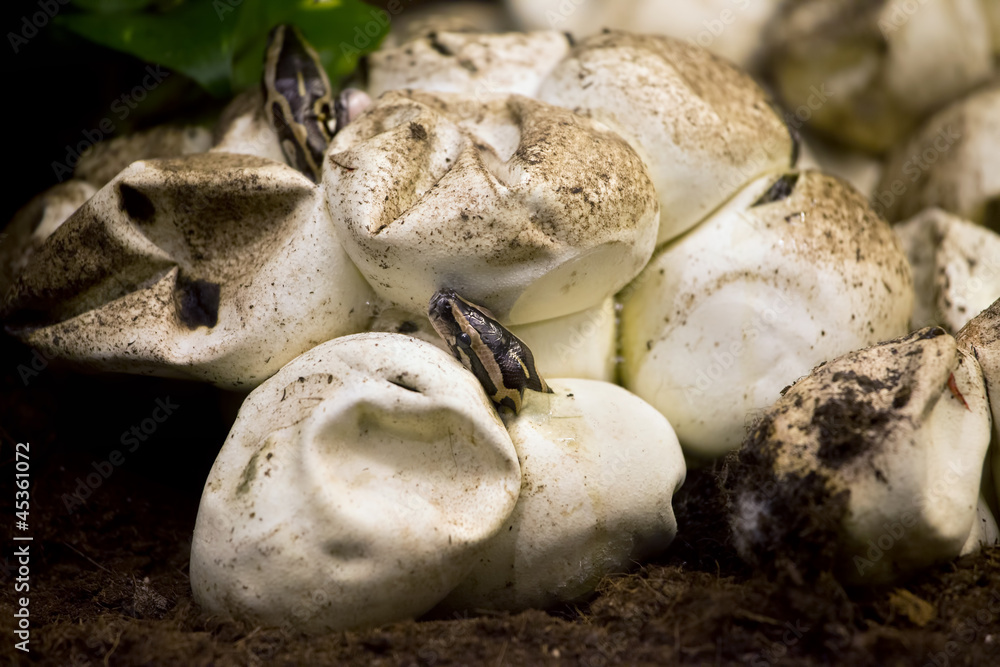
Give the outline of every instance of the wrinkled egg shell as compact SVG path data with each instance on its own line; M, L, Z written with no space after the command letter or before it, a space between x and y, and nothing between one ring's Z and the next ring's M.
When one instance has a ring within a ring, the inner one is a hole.
M139 161L122 171L44 241L20 275L4 305L9 330L50 358L57 357L102 370L196 379L229 388L254 387L295 356L328 339L364 330L370 317L371 290L334 237L321 192L298 171L279 163L248 155L205 153L183 158Z
M579 379L549 380L553 395L527 391L522 412L505 420L522 466L522 485L517 507L498 534L490 540L472 572L441 605L442 610L494 609L515 611L580 600L592 592L603 576L627 571L633 563L665 550L677 532L670 499L684 481L686 470L678 441L668 421L648 404L615 384Z
M930 207L938 207L966 219L1000 232L1000 83L995 82L959 100L930 117L913 135L893 148L887 157L885 170L875 196L879 210L890 222L907 219Z
M469 574L485 542L499 531L515 506L521 478L516 452L502 422L474 376L437 348L409 337L384 333L366 333L334 339L301 355L249 395L211 471L203 493L192 544L190 574L195 600L211 613L268 625L290 624L295 629L314 633L372 626L419 616L437 603Z
M86 181L98 189L102 188L120 172L136 161L158 158L178 158L188 155L202 153L210 149L212 141L211 133L206 129L196 126L177 127L169 125L161 125L147 130L99 142L93 145L81 155L74 168L73 177Z
M1000 509L1000 298L971 321L956 335L958 342L976 358L983 372L989 397L994 431L993 445L991 449L992 477L991 481L995 492L995 502L994 509Z
M952 215L940 209L927 209L907 222L894 226L894 230L901 242L910 263L914 280L915 304L912 323L916 327L940 324L952 332L956 332L1000 297L1000 235L981 226Z
M801 0L786 4L787 11L779 12L769 34L767 73L786 106L795 110L814 128L841 142L872 153L882 153L908 134L925 115L955 99L991 77L993 70L990 35L980 0L941 0L917 2L908 0Z
M91 197L98 191L86 181L72 179L56 185L37 195L17 211L0 236L0 297L6 294L19 274L28 263L31 257L50 235Z
M688 455L697 459L713 458L739 446L746 432L746 425L777 398L778 392L820 362L846 352L906 332L911 314L913 291L908 264L889 226L870 209L862 196L844 182L814 171L760 178L693 231L660 249L640 276L619 297L622 304L621 332L623 384L668 417Z
M335 229L345 249L381 299L412 313L424 313L432 293L443 287L454 289L468 300L491 310L500 321L523 324L574 313L598 305L638 274L653 252L659 213L654 190L642 161L623 139L601 125L563 109L515 95L482 99L467 95L389 91L335 137L328 152L322 183Z
M369 92L374 99L389 90L416 89L427 91L484 95L511 93L533 96L542 80L570 50L570 43L566 33L546 30L526 33L490 33L437 30L395 46L384 47L369 55Z
M732 525L736 549L752 563L772 562L782 553L804 568L833 567L841 579L852 584L888 583L963 553L976 522L984 460L990 443L990 417L983 375L977 360L941 328L926 328L909 335L845 355L816 368L810 375L794 384L764 415L741 449L732 473L734 480Z
M552 104L560 105L605 124L624 137L646 163L659 198L661 218L656 244L660 244L693 227L748 183L766 173L786 170L793 165L796 145L782 119L772 107L766 94L746 73L701 48L668 37L612 32L583 39L542 83L537 98Z

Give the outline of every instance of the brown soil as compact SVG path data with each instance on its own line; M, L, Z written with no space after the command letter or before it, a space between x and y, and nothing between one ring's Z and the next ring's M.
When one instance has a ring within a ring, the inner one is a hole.
M3 376L0 385L0 505L5 526L13 523L14 442L30 441L31 487L30 530L6 532L0 576L0 655L16 664L89 665L220 665L279 664L467 665L576 664L592 666L620 664L1000 665L1000 547L938 567L896 589L846 591L827 572L798 586L778 569L762 575L740 562L729 542L713 471L692 471L676 502L681 532L668 552L628 574L607 579L588 604L549 611L529 611L514 615L485 613L402 623L373 630L309 638L281 628L258 628L208 617L192 602L187 573L190 540L202 485L241 399L200 385L143 378L80 375L50 364L23 382L21 372L32 368L33 352L5 338L0 342ZM13 648L16 567L11 533L31 535L30 592L31 641L28 655ZM131 453L121 442L122 433L151 415L156 400L169 398L177 411ZM117 449L124 459L80 505L67 502L78 485Z

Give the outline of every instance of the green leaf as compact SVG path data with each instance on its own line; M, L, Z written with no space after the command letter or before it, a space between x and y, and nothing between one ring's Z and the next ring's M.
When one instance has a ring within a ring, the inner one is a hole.
M153 2L161 8L172 3L160 0L75 0L82 7L91 9L93 13L59 16L57 20L74 32L94 42L170 68L189 76L216 97L226 97L244 88L259 84L268 33L273 26L282 23L297 24L317 51L332 81L336 82L356 67L359 56L377 48L388 31L388 17L385 12L358 0L296 0L292 2L277 0L172 0L177 5L160 14L134 10L148 9Z
M106 15L82 15L60 16L56 19L71 30L92 41L183 73L196 81L214 96L221 97L231 94L230 65L232 54L232 36L236 21L217 12L213 5L220 4L231 10L230 5L222 0L215 2L186 3L168 13L157 15L142 13L122 13Z

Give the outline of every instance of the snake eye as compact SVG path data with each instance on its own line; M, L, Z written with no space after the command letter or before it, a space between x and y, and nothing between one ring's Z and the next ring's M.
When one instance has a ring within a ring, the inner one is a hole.
M470 335L464 332L458 335L457 339L459 343L465 346L471 346L472 341Z

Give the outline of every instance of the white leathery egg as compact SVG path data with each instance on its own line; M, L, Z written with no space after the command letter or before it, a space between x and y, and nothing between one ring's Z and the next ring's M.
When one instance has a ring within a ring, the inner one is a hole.
M427 34L421 34L399 45L380 49L369 55L369 92L374 99L389 90L416 89L432 92L463 93L483 97L498 94L534 95L541 80L569 51L570 43L566 33L550 30L522 33L490 33L435 30Z
M994 71L991 37L980 0L941 0L918 2L907 0L804 0L786 4L787 11L779 12L770 30L766 70L785 106L796 111L813 128L844 143L872 153L884 152L914 129L925 116L988 80Z
M196 601L211 613L268 625L285 624L313 633L378 625L422 615L448 594L473 569L486 541L500 530L517 501L521 475L512 441L478 381L445 352L414 338L386 333L368 333L334 339L298 357L249 395L209 475L201 501L192 544L191 581Z
M537 98L600 121L625 138L645 161L660 201L660 226L656 243L662 243L690 229L751 181L764 174L786 170L793 165L796 146L781 116L775 111L763 90L743 71L699 47L663 36L610 32L582 40L542 83Z
M912 285L907 261L888 225L870 209L862 196L841 180L808 170L758 179L703 223L679 239L661 248L637 279L619 297L623 305L621 331L623 385L658 408L670 420L688 456L702 460L716 457L738 446L758 412L775 401L779 391L820 362L859 347L906 332L912 309Z
M330 221L320 191L299 172L280 163L248 155L205 153L178 159L146 160L133 163L93 196L46 240L21 273L3 306L9 330L41 353L102 370L196 379L229 388L252 388L300 353L331 338L363 330L370 318L371 290L330 231Z
M550 379L552 394L527 392L521 413L504 417L521 465L523 486L515 509L496 536L489 540L471 572L440 606L442 610L494 609L515 611L581 600L590 594L604 576L629 570L633 563L666 550L677 531L670 499L684 481L686 470L678 442L668 421L642 400L614 384L582 379Z
M938 209L927 209L910 220L893 227L910 262L914 280L915 300L913 327L920 327L934 324L943 326L951 332L956 332L1000 297L1000 235L988 229Z
M931 116L906 140L899 143L887 156L886 167L873 199L878 210L891 222L906 219L930 207L938 207L953 214L1000 232L1000 102L1000 84L994 82L970 94Z
M563 109L515 95L481 99L470 95L392 91L381 96L365 113L333 139L324 170L323 185L334 227L348 253L380 298L405 310L420 314L438 288L453 289L472 302L488 308L504 323L522 324L563 316L598 305L637 275L652 253L658 222L656 195L643 162L622 138L595 122Z
M733 490L731 522L738 551L753 564L785 559L805 570L832 568L846 583L889 583L975 547L979 538L969 539L974 529L984 535L979 508L981 475L990 439L990 416L982 370L974 357L941 328L928 328L845 355L820 366L788 389L765 413L744 444L730 472Z
M995 498L993 509L1000 511L1000 298L988 308L971 320L956 336L960 345L967 350L977 359L984 376L991 407L994 434L991 455L992 473L989 480L993 487Z

